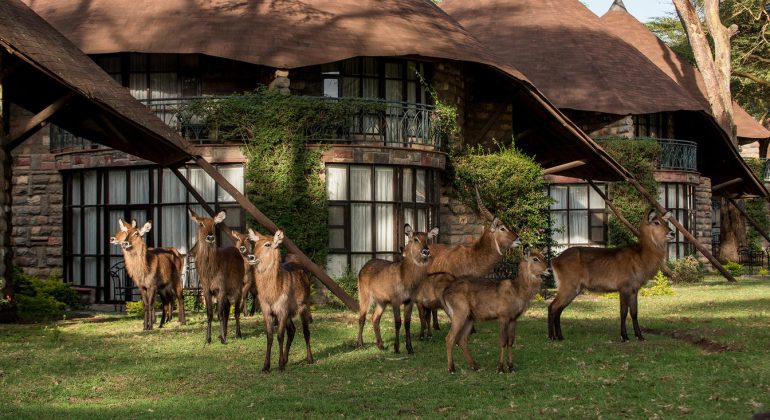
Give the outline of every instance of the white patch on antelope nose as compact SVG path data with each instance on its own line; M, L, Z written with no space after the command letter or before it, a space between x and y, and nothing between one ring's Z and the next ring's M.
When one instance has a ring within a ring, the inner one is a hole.
M208 243L213 243L215 242L215 238L214 235L207 235L205 239Z
M247 258L248 262L250 265L254 265L258 264L259 260L253 255L248 255Z
M123 249L130 249L131 247L131 243L127 241L124 241L120 244Z
M246 248L245 246L241 246L240 245L239 250L241 253L245 253L246 252Z
M423 258L427 258L430 257L430 250L426 248L423 248L421 252L421 254Z

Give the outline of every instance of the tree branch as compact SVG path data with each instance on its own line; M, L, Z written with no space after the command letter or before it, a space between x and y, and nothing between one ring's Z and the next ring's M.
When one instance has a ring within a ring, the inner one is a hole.
M760 84L770 87L770 81L766 80L750 74L736 71L732 73L734 77L735 76L748 79Z

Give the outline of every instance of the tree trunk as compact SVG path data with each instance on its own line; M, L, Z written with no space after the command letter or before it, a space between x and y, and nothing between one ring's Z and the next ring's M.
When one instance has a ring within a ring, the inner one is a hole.
M744 222L741 216L740 211L727 200L722 197L720 208L720 216L721 220L720 231L720 242L718 259L723 263L729 261L738 262L739 257L738 252L739 247L746 246L746 230ZM744 206L743 200L736 200L736 205Z

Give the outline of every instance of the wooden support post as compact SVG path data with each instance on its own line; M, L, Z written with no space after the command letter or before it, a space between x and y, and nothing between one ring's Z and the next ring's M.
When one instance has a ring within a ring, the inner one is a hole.
M578 167L585 165L587 163L586 160L578 160L559 165L550 168L544 169L543 174L545 175L549 175L561 172Z
M217 184L230 194L246 211L253 216L258 223L274 234L279 228L258 209L254 205L208 162L201 157L196 156L195 160L198 165L215 180ZM338 297L353 311L358 311L358 303L334 282L323 269L311 260L287 237L284 240L284 244L289 252L295 254L298 258L301 264L304 266L314 275L334 294Z
M20 129L6 137L2 141L3 147L9 152L40 129L45 122L57 112L63 108L75 94L71 92L54 102L32 117Z
M712 186L712 193L728 186L734 185L740 183L744 181L743 178L737 178Z
M181 173L177 168L171 168L172 173L180 180L185 187L193 196L209 215L213 218L215 215L215 209L210 206L200 194ZM224 231L226 235L231 236L232 229L224 223L220 223L220 228Z
M734 200L733 198L725 196L725 197L742 215L754 228L757 232L761 235L770 243L770 238L766 232L760 227L758 225Z
M705 256L714 267L730 282L735 282L736 280L707 249L674 218L672 216L669 220L676 228L701 254ZM653 198L650 194L636 179L630 177L626 179L642 194L642 196L660 212L663 214L667 211L658 201Z
M604 192L600 189L590 180L586 180L589 185L596 191L605 202L610 209L613 213L637 238L641 239L640 233L637 228L626 219L614 205ZM670 268L669 269L665 262L661 265L660 269L667 277L671 278L673 274Z

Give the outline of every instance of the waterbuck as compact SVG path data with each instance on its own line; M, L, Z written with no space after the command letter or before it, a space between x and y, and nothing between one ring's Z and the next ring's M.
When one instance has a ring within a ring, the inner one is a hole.
M531 252L527 248L519 265L517 278L495 281L477 277L463 277L450 284L444 292L443 299L451 319L451 328L446 337L447 362L449 372L454 373L453 350L455 345L459 345L469 366L476 371L478 366L469 353L467 343L474 321L498 319L499 329L499 352L497 372L504 373L503 360L505 351L507 348L507 370L513 373L512 354L512 347L514 343L516 322L520 315L525 312L531 300L540 288L542 275L549 269L542 252Z
M395 262L379 259L373 259L367 262L361 269L358 275L359 313L359 329L357 343L359 347L363 347L363 330L369 308L375 303L375 308L372 318L372 322L376 338L376 346L382 350L384 347L380 331L380 319L386 305L391 304L393 308L395 327L394 353L399 353L399 337L401 325L400 305L405 304L404 311L406 346L408 353L413 354L410 331L411 310L417 288L426 276L430 253L427 242L438 235L438 228L434 228L428 233L417 233L413 231L410 225L406 223L404 230L408 240L402 252L404 257L401 261Z
M298 264L291 262L281 263L280 247L284 239L284 232L279 228L272 237L261 235L249 229L249 237L254 243L254 254L246 257L249 262L255 266L254 273L260 306L263 316L267 341L267 348L262 372L270 372L274 324L278 324L279 358L279 370L284 370L287 363L290 349L296 330L293 318L299 314L302 325L306 348L306 362L310 364L314 363L310 342L309 324L313 321L310 311L310 282L309 273ZM287 342L284 348L284 333L288 333Z
M215 228L216 224L221 223L227 215L224 211L219 212L214 218L199 217L193 210L189 209L190 216L198 225L196 243L191 251L194 257L207 312L207 323L206 342L211 343L211 325L213 317L213 299L216 298L220 328L220 342L225 345L227 341L227 327L231 305L235 309L236 337L241 338L240 322L241 304L244 274L244 266L241 254L237 248L231 246L220 248L216 245Z
M665 257L667 241L674 238L674 232L668 225L668 220L672 215L668 212L660 218L653 209L639 226L640 238L637 244L616 248L573 247L566 250L551 261L554 277L558 288L556 296L548 308L548 333L551 340L563 340L560 322L561 313L579 293L583 289L600 292L619 291L620 303L621 336L623 341L628 341L626 326L626 319L630 308L635 335L640 341L644 340L637 318L637 296L639 289L657 272Z
M254 316L258 300L256 285L254 278L254 266L248 260L248 256L253 254L253 249L252 244L249 239L249 233L241 233L232 229L231 234L235 248L239 250L243 260L244 268L243 288L241 293L242 301L240 309L244 317L248 315ZM252 305L250 311L247 308L248 298L250 294L252 297Z
M439 329L437 311L441 306L441 297L446 286L455 278L464 276L479 277L485 276L491 272L497 264L501 262L506 251L520 245L521 242L517 234L506 226L487 209L482 202L478 190L476 190L476 199L480 214L491 224L484 228L482 235L473 243L469 245L453 245L433 244L429 245L431 256L428 268L428 277L420 285L417 291L416 300L421 325L419 339L432 337L429 315L433 315L433 328ZM452 276L440 275L444 273Z
M182 275L184 264L184 256L175 248L147 248L143 236L151 230L152 224L148 220L140 229L134 220L130 225L121 219L118 219L119 230L110 239L110 243L121 247L124 257L126 270L140 291L144 308L144 330L152 330L155 318L154 307L155 293L159 294L162 305L160 328L171 319L173 301L176 297L180 324L185 324L184 298L183 293Z

